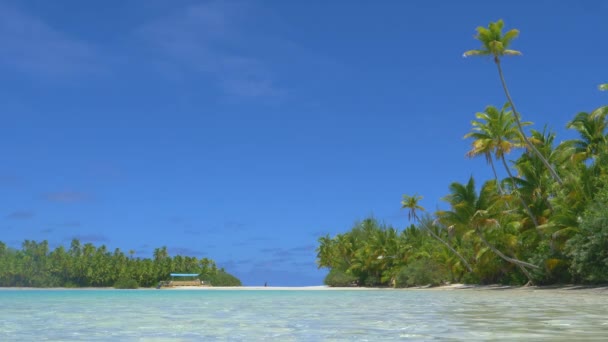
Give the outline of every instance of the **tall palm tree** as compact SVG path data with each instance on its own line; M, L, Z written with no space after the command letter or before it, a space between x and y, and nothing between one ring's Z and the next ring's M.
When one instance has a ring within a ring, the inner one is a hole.
M505 154L510 153L513 148L522 147L521 140L521 135L514 125L514 118L512 114L508 109L508 104L505 104L500 111L495 106L487 106L483 112L478 112L475 117L480 121L472 121L473 131L465 135L465 138L474 138L472 150L466 155L475 156L483 152L490 161L495 174L496 183L500 193L504 193L500 186L490 154L493 153L502 163L509 176L511 182L512 190L516 191L517 188L514 177L505 159ZM532 221L535 227L538 227L538 222L523 197L517 196L527 214ZM529 122L521 122L525 126L532 124Z
M521 55L520 51L509 49L511 43L519 34L518 29L511 29L503 35L504 21L501 19L496 22L491 22L487 28L478 26L475 38L483 44L480 49L466 51L463 55L464 57L473 56L492 56L497 67L502 86L511 108L519 130L524 141L527 147L531 150L542 160L544 165L548 169L552 176L560 185L563 183L556 171L529 140L524 132L522 123L520 119L520 115L516 108L512 99L505 81L501 65L501 58L504 56L516 56Z
M408 219L411 221L420 221L417 215L417 211L424 211L425 209L419 205L419 202L423 197L416 194L412 196L407 195L403 195L402 205L402 209L408 209ZM432 228L427 225L422 225L430 234L434 238L443 244L453 253L457 255L469 272L473 272L472 268L465 258L448 243L435 233Z

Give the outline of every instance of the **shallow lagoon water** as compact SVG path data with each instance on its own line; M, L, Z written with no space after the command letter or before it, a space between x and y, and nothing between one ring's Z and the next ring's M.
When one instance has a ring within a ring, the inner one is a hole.
M430 290L308 291L239 290L183 291L159 290L15 290L0 290L0 341L7 341L196 341L235 340L258 341L262 340L296 341L479 340L606 340L608 336L608 292L583 290L461 290L439 291Z

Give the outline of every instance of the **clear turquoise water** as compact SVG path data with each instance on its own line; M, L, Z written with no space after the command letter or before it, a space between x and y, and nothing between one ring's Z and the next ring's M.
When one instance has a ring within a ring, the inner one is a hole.
M145 290L0 290L0 341L196 341L232 340L239 341L325 341L450 340L602 340L608 339L608 296L607 292L527 290L487 290L483 291L463 290L448 291L416 290L328 291L248 291L237 290L189 291Z

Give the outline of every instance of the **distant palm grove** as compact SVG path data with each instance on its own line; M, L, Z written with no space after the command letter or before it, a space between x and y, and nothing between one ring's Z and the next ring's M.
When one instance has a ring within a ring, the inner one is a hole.
M170 272L185 273L199 273L201 279L215 286L241 286L240 280L218 268L213 260L205 258L199 259L195 257L179 256L170 257L166 247L156 248L152 259L144 258L134 258L134 251L130 250L128 256L118 248L111 252L103 245L96 247L90 243L83 244L77 239L73 239L67 251L62 245L50 252L47 241L38 242L26 240L20 250L8 248L4 243L0 241L0 286L7 287L117 287L123 288L150 287L156 286L161 280L168 280Z
M396 286L400 287L451 282L525 284L585 283L589 284L608 283L608 136L606 132L608 105L576 114L565 126L578 134L578 138L555 144L556 135L548 129L523 131L533 123L523 121L508 90L501 64L503 57L522 55L519 51L510 49L511 43L520 33L514 29L503 34L503 20L477 28L476 39L482 44L479 49L464 52L464 56L487 56L494 61L505 97L505 104L489 105L477 114L469 133L463 136L472 142L468 157L484 157L495 178L477 183L474 178L446 185L448 192L443 199L450 209L427 213L419 204L422 197L416 194L403 196L402 208L407 210L412 225L401 231L370 218L355 224L350 231L333 237L320 237L317 252L318 267L330 269L324 282L333 286ZM500 180L497 168L503 169L508 176ZM601 84L598 90L608 90L608 84Z

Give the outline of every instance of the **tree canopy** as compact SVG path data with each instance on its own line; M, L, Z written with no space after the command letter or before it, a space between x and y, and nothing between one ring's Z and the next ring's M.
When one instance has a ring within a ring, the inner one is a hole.
M464 183L456 181L446 186L448 193L443 199L450 207L420 216L422 195L403 195L402 208L407 209L410 225L401 231L370 218L357 223L346 233L320 238L317 257L319 267L331 269L325 283L337 286L345 283L372 286L404 286L462 282L519 284L590 283L608 282L608 160L608 105L578 113L564 126L578 133L578 138L555 143L556 134L545 126L542 130L533 130L531 122L523 121L509 93L501 65L501 57L518 56L522 53L511 48L513 40L519 36L519 30L512 29L503 34L504 22L500 20L478 28L475 38L482 44L479 49L465 51L464 56L491 56L497 67L506 102L501 108L486 104L485 110L476 114L470 132L464 136L472 141L471 148L466 154L470 157L483 156L493 171L493 179L478 182L472 177ZM502 164L507 177L501 178L495 166L495 160ZM608 90L608 84L602 84L599 90ZM523 127L531 127L527 133Z
M40 242L28 240L24 241L20 250L8 248L4 243L0 241L0 286L7 287L123 287L149 287L156 286L160 280L167 280L171 272L184 273L198 273L200 278L216 286L241 286L240 280L218 268L212 259L177 255L171 258L166 247L156 248L152 258L133 258L134 251L130 251L128 256L117 248L110 252L105 245L95 246L91 243L82 244L79 239L73 239L68 250L60 246L51 251L47 240Z

